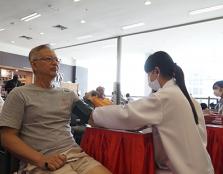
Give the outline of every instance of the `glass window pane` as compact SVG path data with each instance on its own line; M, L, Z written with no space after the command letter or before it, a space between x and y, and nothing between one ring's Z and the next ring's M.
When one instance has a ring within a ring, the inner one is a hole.
M147 78L145 75L143 68L146 57L150 54L160 50L168 52L177 64L183 68L185 75L186 83L189 93L196 97L205 97L209 96L213 97L212 85L217 80L221 80L223 79L221 71L223 53L222 49L223 41L223 34L221 30L223 22L223 20L218 20L209 22L191 25L177 28L142 34L125 37L123 38L122 67L121 75L122 87L122 91L130 92L134 95L145 95L149 93L147 85Z
M117 40L115 39L110 39L112 40L108 40L89 44L78 46L68 48L56 51L60 53L69 57L73 57L76 61L76 66L86 68L87 71L87 88L84 92L83 90L81 96L82 94L83 96L86 91L95 90L97 86L101 86L105 87L105 94L110 96L113 90L113 84L116 79L116 57L117 53L116 52L117 48L116 43L117 45ZM81 77L81 73L79 73L77 78L77 82L82 78L86 78L86 77Z

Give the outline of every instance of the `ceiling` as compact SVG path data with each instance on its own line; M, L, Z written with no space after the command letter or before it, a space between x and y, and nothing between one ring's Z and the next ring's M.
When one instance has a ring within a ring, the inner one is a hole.
M143 0L80 0L78 3L71 0L0 0L0 29L4 27L5 31L0 31L0 51L5 43L7 50L20 54L27 54L27 51L33 47L42 44L51 43L54 48L58 48L105 38L113 37L142 31L155 29L175 25L212 18L223 16L223 9L207 13L195 15L189 15L190 11L223 4L223 0L155 0L150 0L152 5L145 5ZM41 17L35 19L28 22L21 21L20 19L35 12L41 14ZM132 24L139 23L142 22L146 25L128 30L123 30L121 27ZM61 25L68 28L64 30L62 30L52 27L57 25ZM28 40L19 36L27 36L33 39ZM83 39L79 37L92 35L91 37ZM86 20L84 24L80 23L81 20Z

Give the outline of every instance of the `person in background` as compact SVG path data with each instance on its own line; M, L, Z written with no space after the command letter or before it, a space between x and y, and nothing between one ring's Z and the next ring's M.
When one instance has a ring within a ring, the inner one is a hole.
M213 88L214 94L216 97L220 97L220 99L215 107L215 111L219 113L219 114L223 114L223 80L219 81L218 81L213 84Z
M200 103L202 110L204 114L210 114L210 111L206 103Z
M21 80L20 82L19 80L19 76L16 74L14 74L13 77L14 78L6 82L5 89L7 92L7 94L9 94L11 90L15 88L16 87L22 86Z
M126 93L126 97L127 103L134 101L134 100L130 95L129 93Z
M41 45L32 49L29 54L29 60L35 76L34 80L34 84L26 85L12 90L6 99L0 117L1 145L21 160L19 174L23 173L42 174L96 174L111 174L107 169L98 162L86 154L76 143L71 133L70 120L73 103L80 101L77 95L73 91L63 88L57 88L53 85L53 81L59 69L59 60L54 52L49 45Z
M92 100L92 97L96 97L98 94L98 92L94 90L92 90L90 91L85 93L84 98L83 96L83 101L90 106L90 107L95 108L95 107L91 100Z
M96 88L97 95L96 96L92 96L90 99L92 103L93 103L95 107L105 106L108 105L112 105L112 101L110 99L106 98L105 97L105 92L104 94L105 88L101 86L100 86Z
M206 103L200 103L202 110L204 110L208 109L208 107Z
M145 71L148 75L148 81L149 85L155 92L146 97L130 103L124 106L115 105L96 108L93 112L89 124L95 125L107 128L115 129L136 130L148 125L153 127L155 158L157 165L161 171L158 173L190 174L214 174L212 164L205 145L206 139L206 131L203 125L201 130L199 124L204 125L204 120L200 105L199 104L195 106L186 88L182 69L178 66L166 52L160 51L149 56L145 63ZM203 134L199 133L203 128Z

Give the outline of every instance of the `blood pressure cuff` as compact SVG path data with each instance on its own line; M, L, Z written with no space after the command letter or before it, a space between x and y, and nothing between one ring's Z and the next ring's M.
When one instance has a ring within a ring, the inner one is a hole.
M75 114L76 119L80 119L80 124L87 124L91 114L93 110L93 108L92 108L88 105L82 101L81 100L77 100L79 101L74 102L72 110L72 116L73 114L72 118Z

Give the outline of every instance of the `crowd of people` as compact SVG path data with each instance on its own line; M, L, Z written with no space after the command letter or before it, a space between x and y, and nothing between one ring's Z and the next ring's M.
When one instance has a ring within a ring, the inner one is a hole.
M32 49L29 54L29 60L35 77L33 84L21 86L16 82L17 87L10 91L4 103L0 117L1 145L21 160L19 169L19 173L46 174L50 171L54 174L107 174L111 173L107 168L84 152L81 148L75 141L72 134L70 125L72 112L76 112L77 107L82 107L78 110L83 113L79 116L83 123L87 122L91 125L114 129L136 130L146 126L152 126L153 132L153 139L155 151L155 160L158 168L157 173L167 172L177 174L215 174L206 148L207 142L207 136L203 113L200 104L189 95L185 84L183 71L166 52L159 51L149 56L145 63L144 70L148 77L148 84L153 91L149 96L134 101L130 94L126 94L126 101L124 105L115 105L113 101L105 96L105 88L100 86L90 92L86 92L83 101L71 90L55 87L52 83L57 74L59 66L59 61L54 51L47 45L41 45ZM223 80L213 85L214 94L221 98L216 107L217 112L222 113L223 99ZM4 101L0 99L0 107Z

